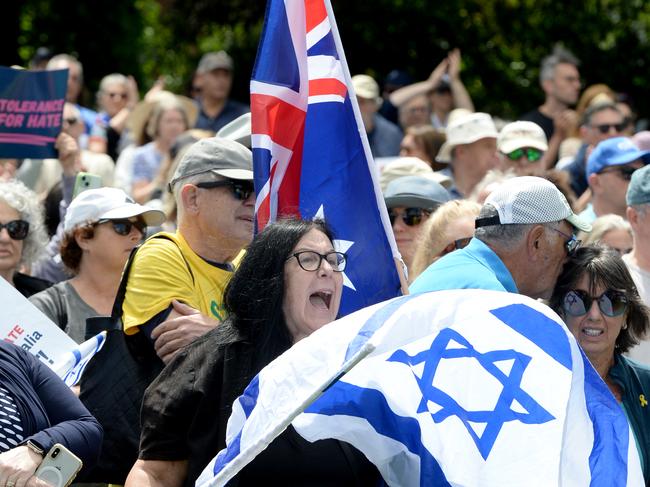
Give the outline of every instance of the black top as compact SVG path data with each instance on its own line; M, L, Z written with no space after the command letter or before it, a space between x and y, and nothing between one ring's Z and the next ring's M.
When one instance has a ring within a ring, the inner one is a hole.
M548 117L540 112L538 108L527 113L520 117L520 120L525 121L530 121L535 123L539 125L543 130L548 140L550 140L554 132L554 124L553 119Z
M253 365L255 346L237 331L229 320L195 341L179 353L145 392L141 417L142 429L139 458L147 460L189 460L188 475L184 485L192 487L204 468L225 445L226 426L234 402L257 372ZM309 444L290 427L235 478L230 485L246 486L272 482L278 485L342 486L349 485L372 485L380 478L375 467L357 450L336 440L324 440Z
M16 289L25 297L29 297L48 288L54 284L47 280L17 272L13 275L13 282Z

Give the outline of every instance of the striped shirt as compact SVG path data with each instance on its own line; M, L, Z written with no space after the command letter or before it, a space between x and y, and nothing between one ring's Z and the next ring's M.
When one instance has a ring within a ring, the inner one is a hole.
M4 452L14 448L20 444L24 439L20 416L13 397L6 388L0 386L0 452Z

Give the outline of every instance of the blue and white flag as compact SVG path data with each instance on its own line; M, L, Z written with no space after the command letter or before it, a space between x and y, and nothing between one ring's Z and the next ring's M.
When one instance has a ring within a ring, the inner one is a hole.
M195 485L202 487L225 484L291 423L298 433L310 441L328 438L342 439L360 450L376 465L386 483L393 486L608 486L644 485L638 453L626 416L558 316L545 305L517 294L480 290L452 290L401 297L362 310L330 324L301 341L259 373L234 405L228 427L227 446L206 468ZM346 373L350 360L361 355L361 360ZM324 384L341 374L328 389Z
M343 275L344 285L340 311L341 316L400 294L400 280L394 260L400 258L377 177L377 173L352 87L351 79L329 0L268 0L264 26L251 82L251 135L256 191L256 227L259 231L279 217L293 215L308 219L321 217L334 229L336 250L347 253L348 265Z

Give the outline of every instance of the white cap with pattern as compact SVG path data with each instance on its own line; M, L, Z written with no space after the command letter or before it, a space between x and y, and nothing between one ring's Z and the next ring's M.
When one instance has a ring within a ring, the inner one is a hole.
M496 190L491 193L485 201L496 209L498 213L498 217L476 219L476 229L482 226L512 224L541 224L565 220L577 229L587 232L591 232L591 225L577 216L572 210L565 197L554 184L543 178L531 176L524 176L510 179L501 184Z

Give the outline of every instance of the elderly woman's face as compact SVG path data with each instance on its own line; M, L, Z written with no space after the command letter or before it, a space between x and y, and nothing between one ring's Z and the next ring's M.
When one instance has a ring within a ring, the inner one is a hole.
M24 240L16 240L11 238L6 227L0 230L0 271L4 272L15 271L18 267L22 254ZM11 221L21 219L20 214L5 202L0 199L0 223L5 224Z
M337 315L341 298L343 277L341 272L335 272L324 258L316 271L307 271L301 268L296 257L291 257L285 264L284 272L285 286L285 292L283 302L283 312L287 326L295 342L307 336L324 325L334 320ZM316 229L312 229L300 239L292 253L308 250L323 254L334 251L332 243L324 233Z
M613 357L617 338L627 317L627 312L624 312L620 302L609 297L617 294L604 293L608 290L600 286L595 288L593 295L590 291L590 283L587 275L583 275L574 287L575 293L567 293L563 300L563 308L566 324L591 361L600 360L608 360ZM583 300L578 299L581 295L596 298L591 301L590 306ZM586 314L578 314L586 309ZM616 313L618 316L609 316Z

